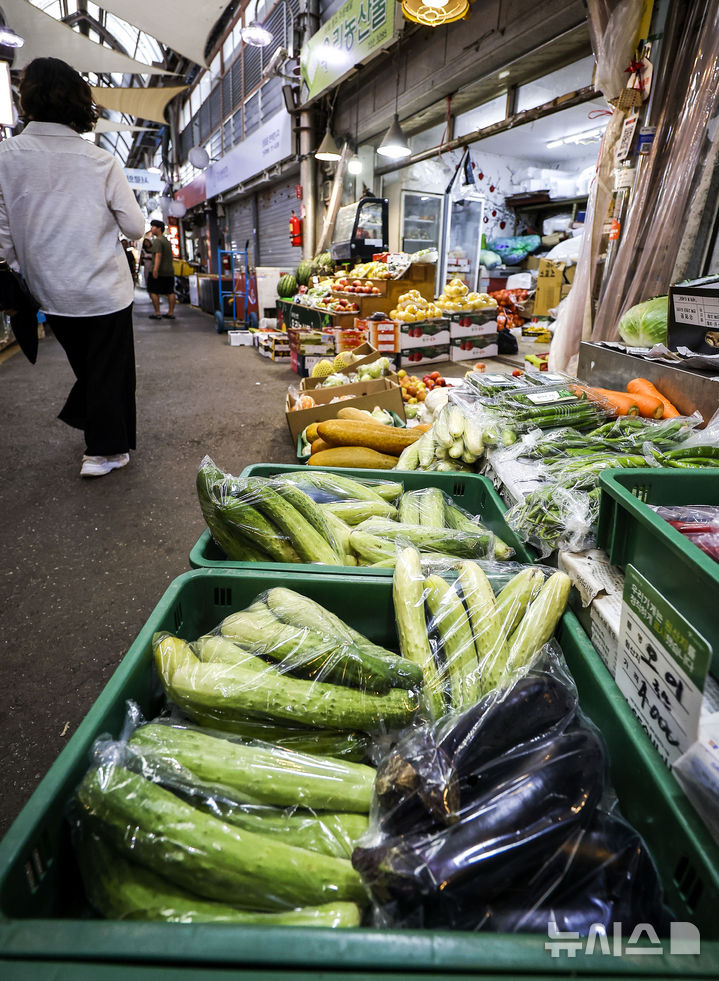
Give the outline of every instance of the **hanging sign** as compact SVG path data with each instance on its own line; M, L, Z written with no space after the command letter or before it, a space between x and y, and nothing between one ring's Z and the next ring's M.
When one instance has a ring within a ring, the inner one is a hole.
M633 566L629 565L626 570L616 671L616 682L663 760L670 766L697 740L704 689L712 653L710 645L694 628Z
M271 117L260 127L216 162L207 167L204 173L207 199L212 197L250 179L269 167L292 155L292 137L291 116L283 110Z
M397 35L396 0L347 0L340 8L309 40L301 50L300 61L304 87L304 100L308 101L343 80L357 64L390 45Z
M161 174L150 173L146 169L124 168L124 172L127 179L132 188L137 191L160 192L162 191L166 183Z

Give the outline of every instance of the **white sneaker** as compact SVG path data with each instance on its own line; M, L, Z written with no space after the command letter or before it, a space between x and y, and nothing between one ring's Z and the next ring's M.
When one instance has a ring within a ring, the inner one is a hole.
M121 468L125 466L129 463L129 453L111 455L106 457L102 456L92 456L84 455L82 461L81 476L86 477L95 477L105 475L115 469Z

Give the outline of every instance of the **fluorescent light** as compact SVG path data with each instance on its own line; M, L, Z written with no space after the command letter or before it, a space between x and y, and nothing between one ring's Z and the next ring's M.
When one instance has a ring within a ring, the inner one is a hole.
M547 148L551 149L570 144L582 144L594 142L600 140L605 130L605 126L595 127L595 128L566 136L546 143Z
M510 75L510 71L508 70L504 70L500 72L499 71L498 78L500 80L506 78Z
M341 155L336 142L328 127L321 143L315 154L316 159L327 161L336 161L340 159Z
M7 26L0 26L0 46L19 48L24 45L24 38L19 35Z
M378 154L385 156L391 159L399 159L411 155L411 150L408 144L404 133L399 122L398 115L395 114L392 123L377 150Z
M268 30L255 22L241 29L241 40L250 46L265 47L273 41L273 34Z
M148 173L153 174L160 175L162 174L162 170L158 167L150 167L146 168Z

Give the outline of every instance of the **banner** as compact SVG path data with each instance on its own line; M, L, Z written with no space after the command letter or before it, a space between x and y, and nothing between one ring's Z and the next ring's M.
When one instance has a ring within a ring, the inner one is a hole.
M247 180L293 154L291 116L283 109L268 120L253 133L205 170L206 194L208 199Z
M309 101L347 76L356 64L367 61L368 57L391 44L397 34L396 11L397 5L396 0L347 0L339 10L326 22L318 30L302 48L300 59L304 87L303 92L304 101Z
M144 169L124 168L124 172L127 179L134 191L161 192L167 182L163 178L161 174L151 173Z

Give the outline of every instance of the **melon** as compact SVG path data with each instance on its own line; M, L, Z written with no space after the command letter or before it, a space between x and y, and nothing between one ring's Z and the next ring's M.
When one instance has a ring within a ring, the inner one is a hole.
M285 274L280 277L277 288L278 296L282 298L292 298L296 294L298 285L294 276L290 274Z
M333 366L332 362L326 359L324 359L315 364L312 370L312 378L325 378L333 373Z
M299 284L305 286L308 284L313 270L313 263L304 259L299 264L296 271L296 279Z

